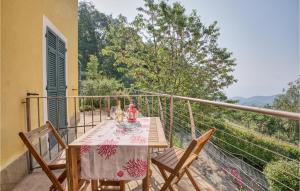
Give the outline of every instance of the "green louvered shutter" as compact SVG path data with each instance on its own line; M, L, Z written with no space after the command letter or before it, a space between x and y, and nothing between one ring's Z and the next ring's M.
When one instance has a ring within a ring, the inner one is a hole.
M64 41L57 36L51 29L47 28L46 40L47 44L47 53L46 57L47 61L47 93L48 97L66 97L66 86L65 63L65 54L66 50ZM48 101L48 119L54 126L54 127L58 129L61 135L64 135L67 125L66 99L58 99L60 100L50 98ZM51 137L51 145L53 146L55 143Z
M66 49L65 46L65 42L61 39L58 36L58 49L57 53L58 59L57 65L58 83L58 90L57 90L59 98L60 97L66 97L66 74L65 61L66 63L65 56ZM67 118L66 103L66 99L60 99L59 102L59 125L61 130L65 133L65 132L67 125Z

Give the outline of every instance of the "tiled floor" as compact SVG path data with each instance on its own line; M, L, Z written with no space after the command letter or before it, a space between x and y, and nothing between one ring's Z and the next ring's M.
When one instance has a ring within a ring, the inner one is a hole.
M212 161L208 159L204 152L201 156L197 161L195 161L191 168L193 172L193 175L196 179L198 184L202 191L219 191L226 190L231 191L238 190L227 174L223 171ZM23 179L12 191L48 191L51 184L49 180L44 173L40 172L34 172ZM153 166L152 167L151 187L150 190L155 191L160 189L164 182L157 168ZM195 190L185 175L182 180L175 186L176 190L183 191L190 191ZM132 181L126 184L126 191L138 191L142 190L142 181ZM87 184L80 190L85 191L91 191L90 184Z
M13 191L48 191L51 184L47 177L42 173L40 172L35 172L25 178L21 183L17 185ZM153 171L153 175L151 179L151 186L150 190L152 191L159 190L159 188L163 185L163 181L162 177L157 173L159 173L155 168ZM187 191L193 190L192 186L189 181L187 177L185 177L174 187L178 190ZM132 181L126 184L126 191L137 191L142 190L142 181ZM199 181L199 185L202 191L203 190L218 190L213 187L213 186L202 180L198 178L197 178ZM84 190L89 191L91 190L90 186L91 185L87 183L81 190L84 191Z

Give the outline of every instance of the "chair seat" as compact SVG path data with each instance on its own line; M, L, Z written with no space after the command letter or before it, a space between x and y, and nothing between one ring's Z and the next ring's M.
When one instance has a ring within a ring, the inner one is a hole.
M172 173L175 172L175 168L178 163L183 155L184 155L185 150L177 147L167 148L163 153L161 153L151 159L152 163L158 166L160 166L164 168L166 170ZM185 162L181 169L179 169L179 170L183 169L191 163L197 158L197 155L193 154L191 154Z
M66 168L66 150L64 149L60 151L52 161L50 161L50 163L48 165L51 170L62 169Z

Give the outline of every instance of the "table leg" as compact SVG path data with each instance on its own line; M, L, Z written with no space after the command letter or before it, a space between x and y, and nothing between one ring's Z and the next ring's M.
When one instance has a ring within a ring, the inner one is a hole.
M125 185L126 185L125 181L120 181L120 191L125 191Z
M92 180L91 183L92 191L97 191L98 189L98 180Z
M79 180L78 169L78 150L77 148L69 147L67 150L67 161L68 177L67 175L68 181L68 190L71 191L78 191L78 184Z
M150 178L152 173L151 172L151 168L150 170L151 164L151 154L148 150L148 168L146 176L143 180L143 191L149 191L150 185Z

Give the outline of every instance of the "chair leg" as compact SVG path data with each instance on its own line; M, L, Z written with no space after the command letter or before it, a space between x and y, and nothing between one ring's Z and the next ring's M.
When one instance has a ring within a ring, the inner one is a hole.
M162 176L165 181L166 183L168 179L166 172L164 171L165 170L159 167L158 168L159 170L162 175ZM170 191L174 191L174 189L172 185L170 183L169 187Z
M64 191L64 188L63 188L59 179L55 179L57 178L53 175L52 177L52 174L48 174L48 176L53 184L49 189L50 191L54 190L56 191L56 190L60 191ZM61 177L63 174L60 176Z
M160 191L165 191L169 186L170 188L173 179L174 179L176 175L172 174L168 177L168 178L164 185L163 186Z
M58 181L62 183L66 178L67 176L67 170L64 170L62 174L58 177Z
M186 171L187 175L194 187L197 191L200 191L200 189L197 183L191 174L190 170L187 168L186 167Z
M186 170L185 169L182 173L177 175L177 181L176 179L175 184L179 184L178 183L184 175Z

